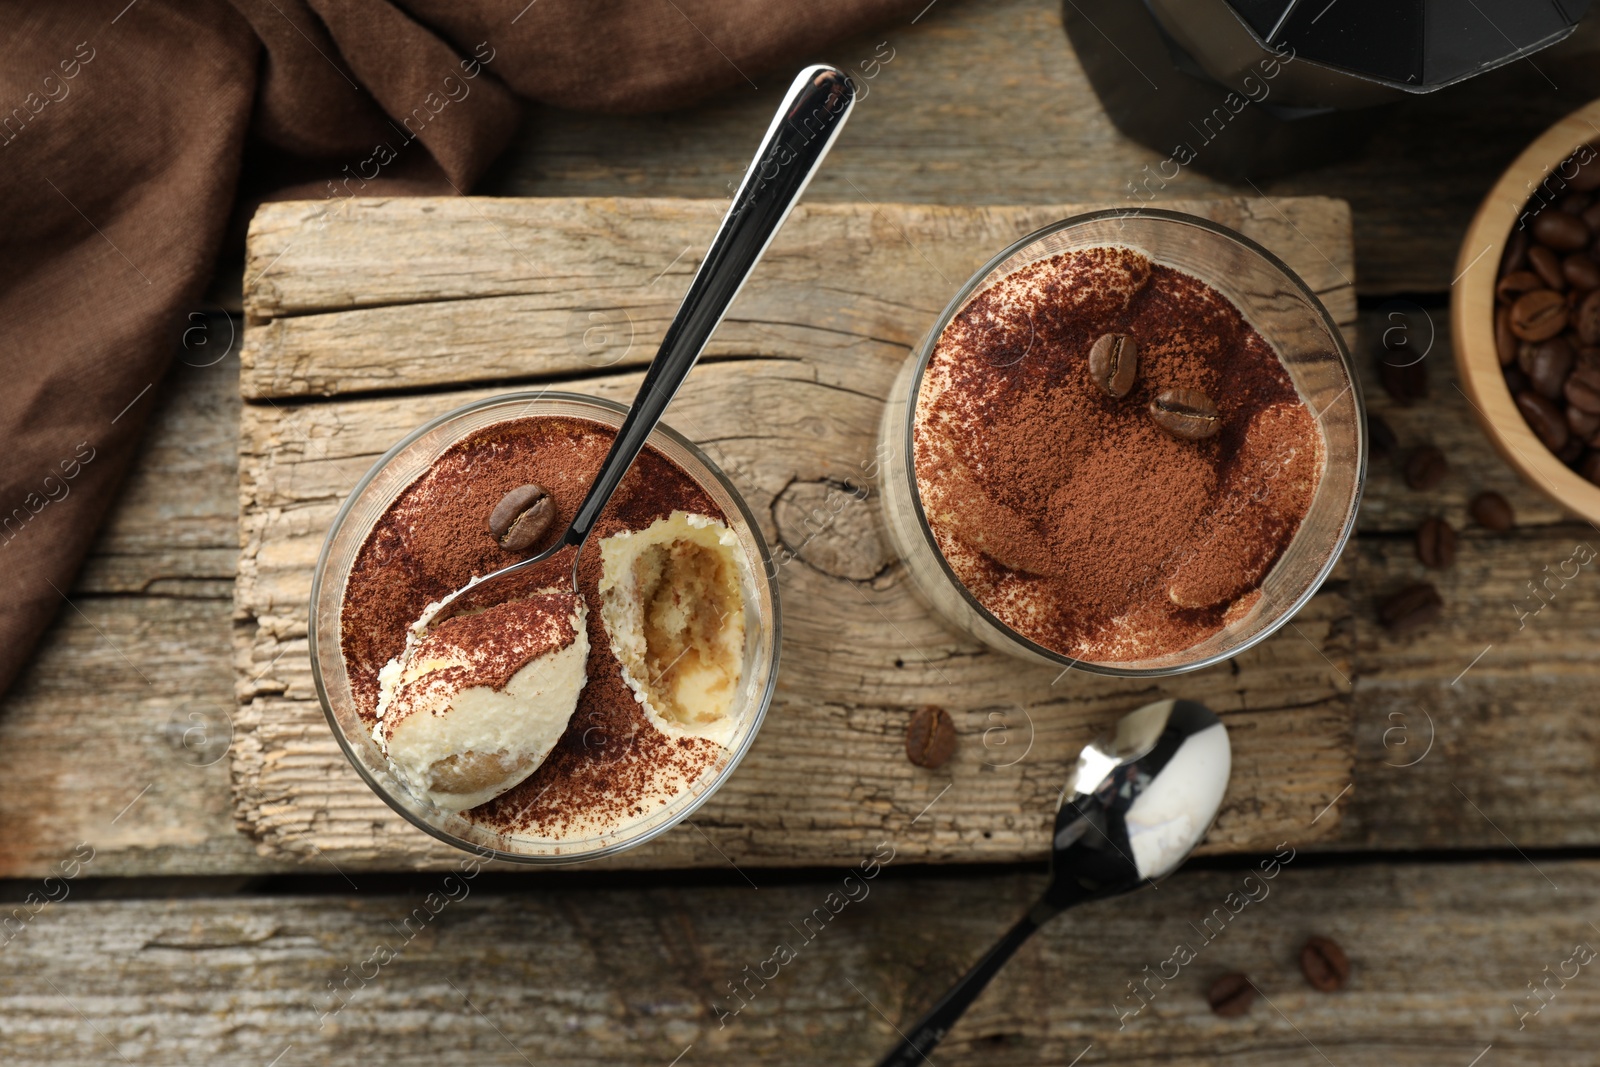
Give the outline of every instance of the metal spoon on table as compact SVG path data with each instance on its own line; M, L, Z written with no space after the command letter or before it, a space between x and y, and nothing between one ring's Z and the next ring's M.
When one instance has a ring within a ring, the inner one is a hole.
M1038 927L1072 906L1130 892L1173 872L1206 835L1218 811L1230 774L1231 752L1225 727L1208 708L1196 702L1167 700L1145 706L1119 719L1114 734L1086 745L1060 802L1053 837L1050 881L1040 899L954 987L903 1035L903 1040L878 1067L909 1067L922 1062L1015 951Z
M540 553L475 580L441 600L414 627L418 629L474 607L491 605L512 598L520 587L515 577L575 545L572 580L576 592L578 559L588 534L731 304L822 162L854 105L856 88L845 73L829 65L818 65L803 69L790 86L647 372L629 411L591 487L564 533Z

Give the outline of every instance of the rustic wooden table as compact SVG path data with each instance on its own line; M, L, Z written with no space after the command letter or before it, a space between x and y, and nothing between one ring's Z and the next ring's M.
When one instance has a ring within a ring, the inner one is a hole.
M723 841L727 865L689 838L661 853L694 871L485 872L465 883L368 853L326 851L328 820L268 772L299 755L292 738L268 752L237 707L274 668L255 664L258 604L234 598L240 558L240 320L216 315L160 388L161 405L122 499L32 667L0 707L1 892L0 1045L14 1063L481 1063L867 1062L1023 908L1041 879L1026 833L964 853L960 834L911 852L772 978L749 978L847 873L836 853L871 852L867 827L846 845L802 841L786 862L757 830ZM1401 111L1357 160L1249 190L1184 173L1171 199L1341 197L1354 211L1354 279L1368 340L1400 298L1435 326L1429 399L1402 410L1369 380L1367 398L1407 445L1432 441L1451 457L1452 475L1429 493L1409 492L1392 466L1373 466L1356 541L1307 632L1340 684L1307 695L1354 735L1353 771L1325 826L1300 835L1295 860L1136 1015L1127 991L1245 882L1252 856L1208 855L1162 888L1064 920L1026 947L940 1048L939 1063L1590 1063L1600 1027L1600 988L1576 961L1600 938L1593 651L1600 634L1600 583L1586 570L1521 627L1514 606L1532 580L1596 535L1519 483L1491 452L1454 385L1444 313L1458 240L1480 194L1544 125L1596 94L1592 31L1562 46ZM811 203L1048 204L1118 201L1153 154L1120 138L1095 105L1049 0L944 1L920 17L829 51L842 64L894 50L808 196ZM714 196L736 179L785 79L775 76L684 113L604 119L537 110L480 192L502 196ZM1432 513L1464 531L1457 565L1436 576L1447 612L1433 628L1396 640L1373 623L1373 600L1420 575L1410 531ZM1294 952L1311 932L1340 940L1356 966L1344 993L1316 994L1298 974ZM1267 995L1241 1020L1216 1019L1201 998L1208 981L1230 969L1248 972ZM1482 487L1503 491L1519 512L1516 531L1492 536L1466 523L1465 504ZM296 417L277 391L245 378L249 426ZM1294 715L1292 698L1257 706L1244 683L1234 692L1236 714ZM315 530L287 529L284 545L315 539Z

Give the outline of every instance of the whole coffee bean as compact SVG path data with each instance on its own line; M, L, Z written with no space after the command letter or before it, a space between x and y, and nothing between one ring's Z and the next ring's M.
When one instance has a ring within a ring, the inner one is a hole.
M1152 401L1149 408L1152 419L1163 429L1175 437L1186 440L1197 440L1211 437L1220 430L1222 420L1215 405L1207 395L1194 389L1171 389L1163 392Z
M1551 452L1558 452L1568 441L1570 432L1562 412L1547 398L1529 389L1515 394L1515 403L1534 432Z
M1406 460L1404 473L1407 484L1414 490L1429 490L1436 487L1448 473L1449 465L1444 453L1433 445L1424 445L1413 450Z
M1596 431L1600 431L1600 413L1590 412L1574 405L1567 405L1564 414L1570 431L1573 437L1586 442L1595 435Z
M1550 289L1540 289L1523 294L1510 308L1510 326L1513 333L1522 340L1539 341L1560 333L1566 326L1568 319L1568 310L1564 299L1560 293Z
M1379 621L1393 634L1409 633L1436 620L1442 613L1442 600L1434 586L1429 583L1417 583L1405 587L1380 602L1377 609Z
M1519 364L1527 375L1534 390L1553 400L1559 397L1573 365L1574 359L1573 349L1563 337L1553 337L1525 348L1526 359L1519 352Z
M1570 285L1579 290L1592 290L1600 287L1600 265L1583 253L1572 253L1562 260L1563 274Z
M1600 345L1600 288L1589 293L1578 306L1574 318L1574 324L1582 340L1585 345Z
M1510 311L1508 307L1500 307L1495 314L1495 337L1497 353L1501 366L1511 365L1517 356L1518 340L1510 325Z
M1600 486L1600 452L1590 452L1579 465L1577 469L1581 476L1592 483Z
M1585 370L1579 370L1566 379L1561 393L1570 405L1588 412L1600 413L1600 385L1593 380L1596 376Z
M1398 452L1398 439L1394 431L1386 421L1379 415L1368 413L1367 424L1369 443L1369 459L1374 462L1386 462Z
M1529 248L1528 259L1535 276L1542 280L1546 287L1559 291L1567 288L1567 282L1562 267L1561 260L1557 253L1542 245L1535 245Z
M905 740L905 749L908 759L917 766L928 768L937 768L946 762L953 753L956 745L956 733L950 716L944 709L929 705L917 709L912 715L907 728Z
M1503 275L1526 268L1526 254L1530 245L1528 230L1519 228L1511 236L1507 243L1500 267L1500 274Z
M1457 552L1457 536L1448 523L1435 515L1424 520L1417 530L1415 547L1418 560L1425 566L1432 569L1448 568L1454 563Z
M1220 977L1209 986L1206 998L1211 1010L1220 1017L1233 1018L1242 1016L1248 1012L1257 994L1256 988L1247 976L1239 973L1230 973Z
M1514 512L1509 502L1499 492L1485 491L1475 496L1468 507L1473 520L1486 529L1498 532L1505 532L1513 527L1515 519Z
M530 484L518 487L508 492L492 510L488 520L488 528L505 550L515 552L522 552L532 547L550 526L554 516L554 503L546 490L537 485Z
M1378 359L1378 371L1380 382L1391 397L1403 406L1410 407L1427 397L1429 392L1429 372L1426 358L1399 365L1388 362L1381 352Z
M1580 217L1555 207L1549 207L1542 211L1534 218L1531 229L1532 238L1539 243L1557 251L1566 252L1576 251L1585 247L1589 242L1591 235L1589 228Z
M1513 396L1529 387L1526 375L1514 364L1508 367L1503 368L1503 375L1507 384L1508 390Z
M1300 952L1300 964L1302 972L1313 987L1322 992L1332 992L1341 989L1347 982L1351 968L1348 957L1340 946L1329 938L1314 935L1307 942Z
M1136 378L1138 345L1134 338L1125 334L1108 334L1099 338L1092 347L1089 356L1089 367L1092 379L1102 392L1113 398L1122 398L1131 391Z
M1531 270L1520 270L1505 274L1496 284L1496 297L1503 303L1510 304L1527 292L1547 287L1540 275Z

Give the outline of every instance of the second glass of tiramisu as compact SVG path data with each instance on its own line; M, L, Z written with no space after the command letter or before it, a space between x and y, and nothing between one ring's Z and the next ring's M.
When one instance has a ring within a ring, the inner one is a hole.
M1027 236L988 262L954 298L897 380L880 430L886 527L920 593L946 619L993 647L1022 657L1112 675L1165 675L1214 664L1263 639L1293 616L1324 580L1352 531L1364 476L1366 445L1360 389L1340 331L1313 292L1273 254L1231 230L1195 216L1150 210L1100 212L1069 219Z

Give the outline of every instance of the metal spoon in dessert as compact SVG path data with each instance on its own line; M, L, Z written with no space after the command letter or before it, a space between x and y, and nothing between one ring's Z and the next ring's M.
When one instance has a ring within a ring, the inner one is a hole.
M424 626L465 610L499 603L518 595L519 583L512 579L575 545L571 588L576 592L578 559L587 536L734 299L827 154L854 105L855 86L844 72L826 64L805 68L792 83L732 201L718 231L652 361L630 409L590 489L565 531L550 545L533 556L477 579L436 603L416 626Z
M1168 700L1147 705L1119 719L1114 734L1085 746L1058 808L1052 845L1051 878L1041 898L951 990L906 1032L903 1042L881 1061L879 1067L908 1067L922 1062L1020 945L1044 923L1072 906L1133 891L1174 871L1206 835L1216 815L1229 780L1232 756L1225 727L1207 707L1194 701Z

